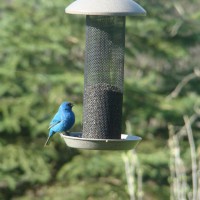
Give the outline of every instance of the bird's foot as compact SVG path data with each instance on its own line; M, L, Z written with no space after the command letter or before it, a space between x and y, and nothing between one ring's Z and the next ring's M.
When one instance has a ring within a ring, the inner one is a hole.
M65 131L65 135L70 136L70 132L69 131Z

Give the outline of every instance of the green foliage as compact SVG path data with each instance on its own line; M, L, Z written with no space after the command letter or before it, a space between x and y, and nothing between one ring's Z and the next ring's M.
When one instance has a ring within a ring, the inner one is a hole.
M0 199L108 199L128 199L124 169L124 165L118 153L98 151L94 152L71 150L66 148L59 135L55 136L49 148L42 149L48 133L47 128L53 112L55 113L59 104L64 100L72 101L75 105L76 123L72 131L80 131L82 127L82 108L85 35L85 17L81 16L65 15L64 8L72 1L59 0L55 1L43 0L29 1L23 0L7 1L0 1L0 123ZM149 1L142 0L138 2L147 10L148 15L144 17L126 17L126 44L123 119L123 133L128 131L127 123L132 133L143 137L143 141L138 146L139 157L143 171L145 198L160 199L169 199L168 176L169 178L167 140L169 123L179 127L184 125L183 115L192 116L200 105L199 95L200 91L198 70L200 65L199 58L200 50L199 1L195 0L191 1L181 0L168 2L164 4L153 0ZM190 74L195 76L185 84L175 96L171 95L177 85ZM200 144L198 117L193 124L195 143ZM188 152L188 146L182 141L187 149L183 153L189 163Z
M11 188L13 189L17 186L14 184L20 184L28 182L32 184L37 182L42 183L44 183L50 179L50 176L48 168L49 168L48 163L47 165L39 152L33 152L29 150L25 151L22 147L18 146L9 145L7 146L1 147L0 152L2 163L0 167L1 175L1 181L3 182Z
M81 180L85 180L86 178L97 179L101 177L113 177L121 179L123 177L121 173L122 173L123 165L120 155L120 153L112 153L114 154L106 153L101 153L98 151L92 154L90 152L81 154L81 155L75 157L73 161L75 161L70 163L66 163L60 170L57 177L59 181L63 181L68 180L68 182L72 182L78 179L81 181ZM117 164L118 168L114 168ZM76 164L79 163L78 165Z

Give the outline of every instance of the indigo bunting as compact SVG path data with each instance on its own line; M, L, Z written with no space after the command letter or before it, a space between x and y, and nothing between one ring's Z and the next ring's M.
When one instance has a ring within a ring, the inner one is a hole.
M73 125L75 121L75 116L72 110L73 104L68 102L63 102L60 106L57 113L55 115L52 120L51 120L49 129L50 129L48 137L46 142L44 146L47 146L45 145L49 144L50 139L55 133L59 132L68 131Z

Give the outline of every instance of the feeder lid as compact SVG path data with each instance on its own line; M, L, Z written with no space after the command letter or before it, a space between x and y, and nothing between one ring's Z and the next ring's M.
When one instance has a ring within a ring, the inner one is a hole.
M68 147L81 149L96 150L129 150L135 148L142 138L137 136L121 134L121 139L98 139L82 138L82 133L78 132L73 132L75 133L70 133L69 135L61 134L63 133L60 134L63 139Z
M138 4L132 0L76 0L72 3L67 7L66 6L65 12L71 14L93 15L99 15L112 16L116 15L117 16L136 15L146 15L146 11Z

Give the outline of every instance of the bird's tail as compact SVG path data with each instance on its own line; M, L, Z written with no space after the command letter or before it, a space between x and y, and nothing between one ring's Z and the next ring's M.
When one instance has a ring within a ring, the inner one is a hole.
M48 136L48 137L44 145L44 147L50 143L50 140L51 136Z

